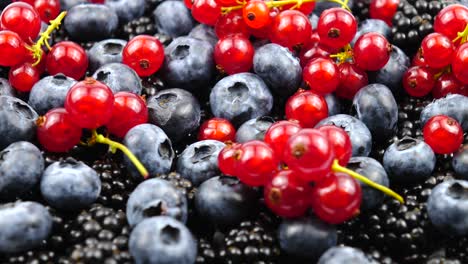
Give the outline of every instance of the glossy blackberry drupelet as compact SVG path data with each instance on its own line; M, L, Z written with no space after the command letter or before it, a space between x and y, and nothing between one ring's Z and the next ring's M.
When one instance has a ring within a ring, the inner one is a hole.
M97 80L107 85L111 89L114 94L120 92L130 92L139 95L141 94L142 88L141 80L138 76L135 71L126 65L121 63L110 63L102 66L96 70L92 77Z
M369 18L369 8L371 1L372 0L356 0L352 8L352 12L355 17L358 21L362 21Z
M69 90L77 82L72 78L68 77L60 73L53 76L49 76L45 77L40 80L33 86L31 91L29 95L29 99L28 104L40 115L46 114L49 110L60 107L64 106L66 96Z
M261 117L249 120L241 125L236 132L236 142L243 143L254 140L258 140L263 141L265 136L266 131L268 130L271 125L275 122L274 119L268 116Z
M153 35L156 33L156 29L154 21L151 17L146 16L142 16L128 22L121 27L121 32L119 32L119 35L123 38L129 40L133 38L138 35Z
M186 196L190 211L192 208L194 199L197 189L189 180L182 177L179 173L175 172L170 172L172 173L164 174L157 177L161 179L168 181L175 187L184 195Z

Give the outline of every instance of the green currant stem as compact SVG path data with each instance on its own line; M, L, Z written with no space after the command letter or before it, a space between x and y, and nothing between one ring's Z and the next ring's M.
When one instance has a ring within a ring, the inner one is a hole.
M281 0L279 1L266 1L265 4L269 7L267 8L277 7L281 7L287 5L295 4L292 9L299 8L303 3L316 2L318 1L316 0ZM221 10L223 14L226 14L232 11L238 10L243 8L245 4L245 3L239 5L227 7L222 7ZM325 1L337 3L341 5L341 7L349 11L351 11L349 7L347 5L348 0L327 0Z
M466 42L468 38L468 23L465 28L462 32L458 32L457 35L457 37L451 41L455 43L456 42L459 40L460 40L460 44L462 44Z
M447 66L438 72L434 75L434 80L438 80L440 76L441 76L446 73L450 73L451 71L451 66L449 65Z
M350 44L347 44L344 48L344 50L345 51L330 55L331 58L335 58L338 60L338 64L340 64L345 62L348 60L353 58L353 52Z
M332 167L332 171L337 172L339 172L347 174L356 179L372 187L373 188L378 190L394 198L400 202L400 203L404 203L404 199L398 194L392 190L382 185L376 183L370 180L366 177L359 174L345 167L342 167L336 159L333 163Z

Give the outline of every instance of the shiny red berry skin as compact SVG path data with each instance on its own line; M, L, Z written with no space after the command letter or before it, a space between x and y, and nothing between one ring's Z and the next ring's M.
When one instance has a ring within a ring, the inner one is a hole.
M275 174L271 180L267 183L264 189L264 199L266 204L270 209L272 211L279 216L289 218L299 217L304 215L309 206L310 194L312 192L312 188L302 181L298 180L294 172L290 170L281 170Z
M94 129L106 124L109 122L112 116L114 101L114 96L111 89L103 83L91 78L88 78L77 83L71 87L67 94L65 102L65 108L74 122L81 128Z
M0 66L10 67L21 63L25 61L28 55L28 51L25 47L25 43L18 34L12 31L6 30L2 30L0 33Z
M455 152L459 148L463 141L463 130L460 124L454 119L450 117L443 115L438 115L429 119L424 126L423 131L424 140L432 149L435 153L440 154L449 154Z
M35 9L30 5L26 3L20 2L17 2L10 4L2 11L0 19L1 23L1 28L13 31L17 33L23 40L28 43L32 43L36 39L39 34L41 27L41 20L39 15Z
M360 68L364 70L372 71L376 71L380 69L386 65L390 57L392 47L385 37L378 33L374 32L369 32L371 33L366 33L359 37L355 44L353 48L354 58L356 65Z
M39 118L37 122L37 136L40 143L44 148L46 150L52 152L66 152L70 150L79 143L82 133L82 129L76 125L64 108L56 108L47 112L44 116Z
M138 35L130 40L124 48L122 54L122 62L131 68L141 77L145 77L153 74L158 71L161 67L164 60L164 50L163 46L159 40L155 37L146 35Z
M343 47L350 42L353 38L357 31L357 24L356 20L352 14L348 11L342 8L335 7L323 11L319 18L317 26L317 31L320 37L321 43L334 48L339 48Z
M368 84L368 76L366 72L355 65L351 63L346 62L339 65L338 68L340 72L339 84L335 92L336 95L342 98L352 100L354 96L360 89Z
M35 0L34 4L34 8L36 9L40 16L41 20L47 23L49 23L49 21L54 19L59 15L60 11L60 1L58 0Z
M35 0L14 0L11 2L22 2L30 4L31 6L35 6L34 5Z
M316 129L302 129L288 140L283 153L283 160L291 170L298 172L298 177L307 182L318 182L323 180L330 174L332 163L335 157L332 144L330 145L328 138L320 131Z
M439 33L431 33L424 38L421 44L421 48L425 63L430 67L434 69L442 68L450 64L452 61L455 51L454 45L453 45L451 40L445 36Z
M422 97L430 93L435 85L434 73L431 69L427 67L413 66L408 69L403 76L402 83L403 81L403 86L406 92L410 95L414 97Z
M230 75L235 73L248 72L252 68L253 64L254 49L249 39L239 35L231 35L219 40L216 45L214 51L214 59L216 63L218 69Z
M221 39L230 35L241 35L247 38L250 36L249 28L248 28L243 19L241 10L236 10L221 16L216 23L215 28L216 35Z
M267 25L261 28L256 29L254 28L248 27L249 29L250 34L257 38L261 39L265 39L270 38L270 34L272 30L273 22L274 22L276 17L280 12L281 11L277 8L275 7L270 9L270 14L269 12L270 18L270 23Z
M411 66L420 66L427 67L428 65L426 63L424 58L421 53L421 50L418 50L418 51L414 56L412 60Z
M284 151L285 146L291 136L292 136L299 132L302 128L297 121L288 121L284 120L273 123L266 132L264 137L264 141L271 147L278 158L282 158L282 155Z
M290 120L294 120L298 121L300 126L304 128L312 128L319 122L324 118L328 117L328 107L325 98L319 94L312 91L308 91L300 90L290 97L286 103L285 110L286 118Z
M462 5L458 4L454 4L446 7L440 11L434 19L434 31L442 34L452 40L457 37L458 32L462 32L465 28L468 22L468 8ZM461 40L455 41L455 45L459 45L460 41Z
M148 119L148 110L145 101L139 96L133 93L127 92L119 92L114 95L114 102L112 112L112 116L110 120L106 126L109 132L114 135L122 139L128 131L135 126L142 124L147 123Z
M199 22L205 24L212 26L214 26L221 15L221 5L215 0L194 0L194 2L191 9L193 18Z
M328 59L330 55L330 51L329 53L323 46L319 44L315 44L315 45L308 46L302 49L300 55L299 55L301 67L305 67L311 59L317 58L323 58Z
M459 81L458 81L452 73L445 73L436 80L435 85L432 91L432 94L434 98L441 98L449 94L465 94L467 90L465 86Z
M317 183L313 188L311 196L311 202L314 213L321 219L326 222L332 224L338 224L348 220L359 213L359 210L362 198L362 193L360 185L356 180L346 174L340 173L333 173L332 175L323 181Z
M282 10L286 10L291 9L294 7L296 7L292 10L297 10L301 12L306 15L308 15L312 13L315 8L316 4L315 2L306 2L299 5L301 6L297 8L297 3L285 5L282 8Z
M397 10L400 1L398 0L373 0L375 1L371 1L371 3L369 7L369 14L371 18L375 19L379 19L385 21L391 28L393 18Z
M191 9L193 5L193 1L191 0L184 0L184 2L185 6L189 9Z
M309 40L312 33L312 27L308 18L304 14L299 11L295 10L286 10L279 13L275 18L271 27L270 40L274 43L287 47L291 49L296 47L300 47L308 43Z
M218 166L221 172L225 175L233 176L237 176L238 172L238 167L241 150L240 152L241 144L235 143L229 143L221 150L218 156Z
M245 184L249 186L262 186L266 184L278 169L279 161L271 148L263 141L254 140L242 144L240 148L240 154L237 167L238 171L236 176Z
M349 136L343 129L333 125L326 125L318 128L318 130L324 133L328 139L330 144L333 146L335 157L338 161L341 166L346 166L348 163L352 155L352 145Z
M216 118L216 117L208 120L203 123L200 127L198 136L198 140L208 140L206 139L217 140L222 142L231 141L235 140L236 131L234 127L229 120L221 118Z
M250 27L256 29L264 27L270 23L270 14L269 16L270 11L266 3L262 0L251 0L246 3L242 10L243 17L246 24Z
M88 60L87 55L84 49L79 45L73 42L67 41L63 41L54 45L47 55L46 64L47 72L51 75L62 73L67 76L73 78L77 80L81 79L85 74L88 66Z
M334 91L335 91L339 84L340 79L340 73L338 68L334 62L330 59L326 58L319 58L321 57L310 60L303 70L303 79L307 84L311 90L320 94L325 95Z
M217 2L218 2L223 6L233 6L237 4L237 0L217 0Z
M9 73L9 81L12 86L17 90L23 92L29 92L32 88L35 83L39 81L40 77L40 73L38 69L34 67L28 62L11 67Z
M464 84L468 84L468 43L464 43L458 47L451 64L453 73L458 80Z

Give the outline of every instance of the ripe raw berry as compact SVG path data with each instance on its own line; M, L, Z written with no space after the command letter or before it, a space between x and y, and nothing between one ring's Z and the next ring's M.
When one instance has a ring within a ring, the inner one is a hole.
M140 77L144 77L149 76L153 74L159 70L164 60L164 49L160 41L156 37L145 35L139 35L130 40L124 48L122 52L122 59L123 63L127 65L133 69Z
M63 41L54 45L47 55L46 67L49 74L54 75L60 73L77 80L81 79L85 75L88 65L88 60L87 55L84 49L79 45L73 42L67 41Z
M320 121L328 116L328 108L327 103L324 97L312 91L300 90L290 97L286 103L285 110L286 118L292 120L297 120L302 128L312 128Z
M216 1L220 3L221 4L223 5L221 6L233 6L237 4L237 0L220 0Z
M242 12L245 23L250 27L256 29L264 27L270 23L270 11L266 3L262 0L252 0L247 2L247 4L243 7Z
M298 8L296 3L284 5L282 8L282 10L294 9L299 11L306 15L308 15L312 13L315 8L316 4L315 2L307 2L301 4Z
M326 58L319 58L321 57L310 60L303 70L303 79L307 84L311 90L320 94L324 95L335 91L339 84L340 79L340 73L338 68L334 62L330 59Z
M371 18L378 19L385 21L389 26L392 26L392 21L395 14L398 8L399 2L401 1L397 0L374 0L376 1L371 1L369 9L369 14Z
M339 65L338 68L340 72L339 84L335 92L336 95L342 98L352 100L354 96L360 89L368 84L368 76L366 72L358 67L354 64L346 62Z
M274 22L276 17L280 12L280 11L278 8L274 7L272 8L271 8L269 13L270 17L270 23L267 25L261 28L256 29L254 28L248 27L250 34L257 38L261 39L265 39L270 38L270 34L272 29L273 23Z
M455 50L454 46L451 40L445 36L439 33L431 33L424 38L421 44L422 54L424 58L425 63L430 67L434 69L442 68L450 64L452 61Z
M335 7L326 10L322 12L318 21L317 27L317 31L320 37L320 42L330 47L335 48L342 48L352 40L357 31L357 23L353 15L348 11L342 8Z
M221 118L216 118L216 117L208 120L203 123L200 127L198 136L198 140L208 140L206 139L217 140L222 142L229 141L234 141L235 137L236 131L234 127L229 120Z
M320 58L329 58L330 52L327 51L323 46L319 44L314 43L311 45L307 45L305 48L301 49L301 53L299 55L301 67L305 67L311 59L322 57Z
M289 138L297 133L302 129L298 122L292 121L288 121L285 120L276 122L270 126L266 132L264 137L264 141L272 148L275 153L277 157L281 158L284 151L285 146L288 142Z
M216 23L215 28L216 35L221 39L230 35L236 34L241 35L247 38L250 36L249 29L243 19L241 10L236 10L221 16Z
M333 148L335 155L335 157L338 161L341 166L346 166L348 163L352 155L352 146L351 141L347 133L343 129L333 125L325 125L318 128L328 139Z
M279 165L279 161L273 151L265 142L254 140L242 144L239 150L240 154L238 158L238 163L236 175L244 184L251 186L263 186L268 182L277 170Z
M240 152L241 144L235 143L228 143L220 152L218 156L218 166L221 172L226 175L235 176L238 174L238 167L241 150Z
M77 83L71 87L67 94L65 102L65 107L71 118L78 126L82 128L95 129L108 123L112 116L114 101L114 96L111 89L103 83L87 77L85 80Z
M28 55L28 51L25 47L25 43L18 34L12 31L6 30L2 30L0 33L0 66L4 66L9 67L20 64L25 61Z
M349 219L358 214L362 198L362 194L360 184L354 179L347 174L339 173L333 173L331 176L324 180L319 182L313 187L311 201L312 207L315 214L324 221L333 224L339 224Z
M36 9L40 16L40 17L44 22L49 23L49 21L54 19L59 15L60 11L60 4L59 0L35 0L34 4L34 8Z
M468 22L468 8L462 5L458 4L454 4L446 7L439 12L435 18L434 23L434 31L442 34L452 40L457 37L458 32L462 32L465 28ZM457 45L460 43L459 40L454 44Z
M414 56L411 63L412 66L421 66L426 67L428 66L425 61L424 56L423 58L422 54L420 49Z
M451 66L452 64L452 71L456 78L464 84L468 84L468 43L465 43L458 47L458 48L455 54Z
M188 9L191 9L193 5L193 0L184 0L184 3Z
M193 18L199 22L205 24L212 26L213 26L217 23L216 22L221 15L221 7L220 3L217 2L219 1L211 0L194 0L194 2L191 9Z
M11 67L9 73L9 81L12 86L17 90L23 92L29 92L32 88L35 83L39 81L40 77L40 73L38 69L34 67L28 62Z
M430 68L426 67L417 66L413 66L406 71L403 77L403 86L407 93L412 96L417 97L422 97L430 93L433 88L435 84L434 75L433 71Z
M355 62L358 67L364 70L375 71L380 69L385 66L389 59L392 49L392 47L385 37L378 33L374 32L369 32L371 33L366 33L359 37L355 44L353 49L354 57Z
M312 32L312 27L308 18L304 14L299 11L295 10L286 10L279 13L275 18L272 24L271 29L270 38L271 42L279 44L283 46L291 49L297 47L307 44L310 39Z
M231 35L218 41L215 47L214 54L214 58L218 69L225 72L230 75L243 72L248 72L252 68L253 64L254 49L249 39L243 36L239 35Z
M449 154L455 152L459 148L463 141L463 130L460 124L454 119L450 117L443 115L438 115L429 119L425 125L423 129L423 134L425 142L430 146L435 153L440 154Z
M112 116L110 120L106 126L110 133L122 139L128 131L132 128L137 125L146 123L148 120L148 110L145 101L139 96L133 93L127 92L119 92L114 95L114 102L112 112Z
M1 28L13 31L17 33L23 40L28 43L32 43L37 37L40 31L41 27L41 20L39 15L35 9L30 5L26 3L20 2L16 2L7 6L3 11L0 18L1 22Z
M321 181L331 173L331 169L332 163L335 157L333 150L333 148L325 134L316 129L302 129L288 140L283 153L283 160L288 166L292 170L299 173L298 176L303 180L307 182L313 181L317 182Z
M79 143L82 133L81 128L77 126L65 109L66 108L57 108L49 111L43 117L39 117L37 124L38 125L37 132L37 136L40 143L47 151L56 152L67 152Z
M279 216L288 218L297 217L304 215L309 206L309 198L312 188L306 183L300 181L292 170L281 170L275 174L271 180L266 185L264 189L264 199L266 204L273 212Z
M432 91L432 94L434 98L441 98L449 94L465 94L468 90L461 82L457 80L453 74L454 73L445 73L437 79L434 87Z

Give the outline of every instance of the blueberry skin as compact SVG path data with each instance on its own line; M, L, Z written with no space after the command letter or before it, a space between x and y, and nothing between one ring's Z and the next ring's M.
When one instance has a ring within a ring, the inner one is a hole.
M197 243L190 231L187 227L180 222L172 218L163 216L148 218L137 225L130 235L129 242L129 250L134 259L137 264L191 264L195 263L197 255Z
M327 224L316 218L301 218L299 219L285 219L280 225L278 231L278 238L281 249L285 251L285 252L294 256L316 260L328 249L336 245L337 243L337 234L335 226Z
M13 87L11 85L7 79L1 78L0 79L0 96L10 96L14 97L15 95L15 91Z
M60 0L60 5L61 9L66 11L77 5L81 4L85 4L90 3L86 0Z
M116 30L118 26L118 19L117 15L113 10L106 6L101 4L81 4L73 7L68 11L64 21L64 26L72 40L81 41L96 41L109 38Z
M388 26L383 20L377 19L366 19L360 23L357 31L356 34L351 42L353 46L357 39L364 34L371 32L376 32L384 36L385 38L390 39L391 37L391 27Z
M360 89L353 99L352 110L355 116L363 122L371 132L372 135L375 140L383 140L392 136L395 134L398 118L398 107L395 99L389 88L384 85L378 84L371 84Z
M206 90L215 73L215 67L213 56L214 48L209 42L191 37L178 37L171 42L165 49L165 59L162 71L166 82L169 86L182 88L190 91L194 91L198 89L202 89Z
M446 115L451 117L458 121L462 127L464 131L468 131L468 97L463 95L455 94L450 94L444 97L435 100L429 104L422 110L420 118L422 128L426 122L432 117L436 115Z
M277 44L270 43L258 48L255 52L253 63L254 72L261 77L272 91L280 95L292 95L300 86L302 79L302 70L298 58L294 57L288 49Z
M42 177L40 185L41 193L45 200L52 206L61 210L73 211L88 207L90 205L98 199L101 189L101 181L96 171L80 161L77 161L72 158L66 158L68 159L52 163L46 169Z
M239 125L251 119L266 115L271 111L273 104L273 97L264 81L257 75L250 73L239 73L225 77L218 82L213 88L210 95L210 104L212 112L214 116L224 118L229 120L235 125Z
M340 114L342 112L341 109L341 104L339 100L333 93L328 93L330 94L325 95L325 99L327 103L328 109L328 116L331 116Z
M151 177L152 176L169 172L174 158L174 152L172 148L172 144L170 140L162 129L152 124L141 124L130 129L124 137L123 144L135 155L148 171ZM125 155L124 162L133 177L141 177L141 175L130 160Z
M331 2L324 2L318 1L317 3L316 1L316 6L313 12L313 13L318 15L319 17L324 10L329 9L335 7L341 7L341 5L337 3ZM347 4L350 9L352 9L354 2L354 0L349 0Z
M173 38L181 36L186 35L191 31L195 24L194 20L192 18L190 10L188 9L182 1L174 1L165 1L158 5L158 7L153 11L153 15L158 32L168 35Z
M336 246L327 250L320 258L317 264L340 264L345 263L366 264L371 264L377 262L372 261L359 249L351 247L345 246Z
M142 85L141 80L134 70L124 64L120 63L111 63L103 66L97 69L95 73L93 74L93 78L104 83L112 90L114 94L120 92L124 91L133 93L139 95L143 89Z
M352 156L368 156L372 148L372 136L368 128L363 122L356 118L348 115L342 114L331 116L320 121L315 127L319 127L325 125L334 125L344 129L349 136L352 144Z
M89 68L88 68L90 72L94 72L100 67L107 64L112 63L122 63L122 52L127 43L127 41L119 39L107 39L96 43L89 49L87 53L89 62Z
M433 225L443 232L447 232L452 235L466 235L468 232L468 182L463 180L448 180L436 186L432 191L427 202L427 213Z
M200 24L194 27L193 27L188 36L197 39L204 40L208 42L214 47L218 41L218 38L213 27L204 24Z
M50 235L52 227L52 218L47 209L41 204L34 202L17 202L0 205L0 252L5 253L15 253L25 251L33 248L37 246Z
M29 98L28 104L40 115L46 114L49 110L60 107L64 106L66 96L69 90L73 85L77 83L76 79L70 78L60 73L53 76L47 76L38 81L32 88L30 93Z
M218 156L220 151L225 147L224 143L214 140L202 140L189 145L178 158L177 163L177 172L183 177L191 181L196 187L208 179L220 174L218 166Z
M368 157L352 157L346 167L364 176L372 181L384 186L389 187L389 179L387 173L382 165L376 160L372 158ZM362 182L358 181L361 187L362 195L361 210L367 210L372 209L379 205L383 202L385 194L378 190L377 190Z
M456 174L460 176L464 179L468 179L468 145L464 145L454 156L452 160L452 166Z
M36 119L38 118L38 114L27 104L23 101L17 98L8 96L0 96L0 150L15 142L20 141L29 141L35 137L36 127Z
M263 141L265 136L266 131L268 130L271 125L275 122L273 118L266 116L261 117L249 120L240 126L236 132L236 142L243 143L254 140L258 140Z
M237 224L248 217L256 207L257 195L256 191L240 182L237 178L231 177L218 176L209 179L200 185L195 196L195 207L199 216L212 225L223 227L229 226Z
M0 196L4 197L11 196L15 196L26 192L32 189L39 181L44 170L44 159L40 150L34 145L25 141L20 141L12 144L0 152Z
M130 21L140 17L144 14L146 4L145 0L106 0L104 4L114 10L117 15L119 24L124 24Z
M164 131L174 142L182 139L189 133L197 129L199 125L201 117L201 108L197 99L189 92L182 89L175 88L163 90L148 99L147 103L149 118L149 122L158 126L164 130Z
M156 178L145 181L139 184L131 194L127 202L126 210L127 220L130 226L135 226L144 220L151 217L164 215L172 217L180 221L186 223L188 211L186 197L173 185L168 181Z
M431 175L434 169L436 162L436 157L430 146L423 141L408 137L406 137L390 145L386 150L383 157L383 164L385 169L388 173L391 181L409 183L422 181Z

